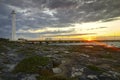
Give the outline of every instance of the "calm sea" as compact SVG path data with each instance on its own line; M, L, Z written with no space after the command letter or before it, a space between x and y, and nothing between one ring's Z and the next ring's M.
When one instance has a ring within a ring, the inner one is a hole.
M105 42L105 44L112 46L119 47L120 49L120 42Z
M52 43L48 45L105 45L110 46L119 47L120 49L120 42L90 42L86 43L88 42L84 43L86 42L83 42L79 43Z

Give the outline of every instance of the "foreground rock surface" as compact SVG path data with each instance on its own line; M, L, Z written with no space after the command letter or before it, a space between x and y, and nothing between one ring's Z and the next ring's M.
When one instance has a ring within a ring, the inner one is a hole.
M58 79L63 80L120 80L120 50L117 48L111 48L104 46L89 45L71 46L67 45L67 46L45 45L35 44L30 44L14 42L8 42L10 41L5 42L1 41L3 42L0 42L0 80L60 80Z

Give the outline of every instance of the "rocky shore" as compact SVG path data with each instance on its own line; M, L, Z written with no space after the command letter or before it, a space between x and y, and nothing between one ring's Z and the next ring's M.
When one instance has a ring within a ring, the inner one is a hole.
M15 42L4 41L0 41L0 80L120 80L120 50L117 48L103 46L93 45L74 45L70 46L68 45L64 46L50 45L30 44L21 43Z

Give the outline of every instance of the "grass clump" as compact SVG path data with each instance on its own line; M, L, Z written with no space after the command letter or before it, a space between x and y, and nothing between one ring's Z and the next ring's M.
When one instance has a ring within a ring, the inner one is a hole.
M45 76L37 76L37 78L36 76L37 80L50 80L49 77Z
M18 54L22 54L26 56L33 56L36 51L37 50L31 47L26 47L28 48L22 48L16 51Z
M3 52L7 52L8 51L4 46L0 44L0 53Z
M110 54L103 54L99 56L102 58L113 59L113 56Z
M30 57L24 59L20 62L19 62L13 71L13 73L23 72L24 73L38 73L40 70L40 66L42 66L43 67L48 65L50 61L50 59L46 57L34 56Z
M37 77L37 80L78 80L75 78L67 78L63 76L48 76L50 77L44 76L41 76Z
M3 68L2 65L1 67L0 65L0 72Z
M100 72L104 72L104 70L103 70L98 67L94 65L89 65L86 67L93 71Z
M52 70L47 69L44 69L40 70L39 74L42 76L53 76L54 74Z

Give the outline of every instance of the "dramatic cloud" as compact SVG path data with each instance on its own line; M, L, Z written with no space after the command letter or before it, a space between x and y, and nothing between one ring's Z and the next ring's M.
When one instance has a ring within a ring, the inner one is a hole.
M43 29L47 27L51 27L51 28L55 27L59 27L60 28L74 26L75 23L84 23L97 21L106 22L112 21L118 19L115 17L119 17L120 15L120 0L0 0L0 37L9 37L11 33L11 14L10 14L12 10L15 10L17 14L17 31L23 30L24 31L28 31L32 29L36 29L35 30L39 29ZM67 31L48 31L41 33L44 34L49 34L64 33L69 32L69 30ZM30 37L36 36L37 37L40 35L38 31L38 36L35 35L37 34L29 34ZM21 32L22 36L26 35L26 34L22 33ZM19 35L18 33L17 35ZM99 29L99 26L98 27Z
M49 35L51 36L45 36L48 37L54 37L63 36L61 37L65 36L67 37L70 36L79 36L83 35L81 36L86 35L92 35L97 33L84 33L82 34L72 34L60 35L51 35L53 36Z
M96 28L92 28L86 30L92 30L101 29L108 28L106 27L98 27Z

